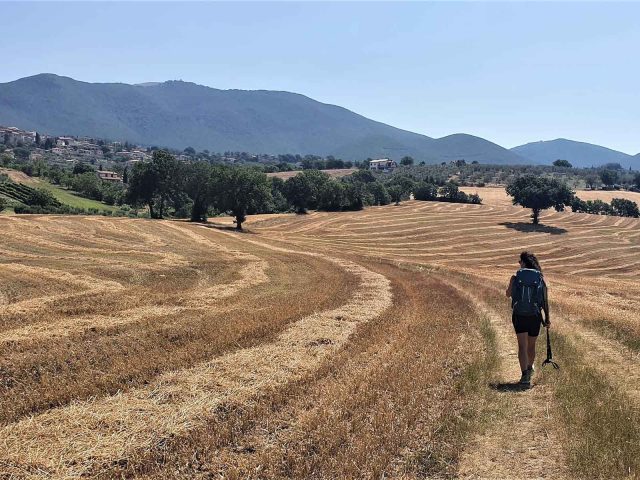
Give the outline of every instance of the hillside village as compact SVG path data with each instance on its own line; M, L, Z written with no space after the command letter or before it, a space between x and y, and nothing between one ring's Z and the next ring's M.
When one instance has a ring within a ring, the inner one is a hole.
M191 147L180 150L164 147L138 145L127 141L113 141L91 137L55 136L40 132L24 130L14 126L0 126L0 148L5 148L0 153L14 159L29 161L43 160L51 165L57 164L62 167L79 163L87 163L120 172L126 167L130 167L137 162L151 160L153 151L160 149L167 150L179 161L203 160L218 163L232 164L243 163L253 163L263 165L266 172L289 171L306 168L330 169L353 168L353 162L345 161L329 156L325 158L317 155L282 154L278 155L261 153L237 152L211 152L207 150L197 151Z
M6 148L3 153L13 158L23 157L22 159L35 161L41 159L53 164L73 164L79 162L110 165L115 163L127 165L131 165L137 162L151 159L150 149L124 142L114 141L108 141L86 137L62 136L53 136L34 131L27 131L11 126L0 126L0 135Z
M265 173L284 172L306 169L330 170L337 169L351 169L361 162L344 161L330 155L325 157L312 154L272 154L237 151L213 152L208 150L196 151L192 146L179 150L162 146L144 146L126 141L115 141L89 137L65 136L55 136L40 132L24 130L14 126L0 126L0 153L7 158L24 162L44 161L48 165L56 165L64 169L79 163L92 164L98 171L115 172L121 176L125 168L130 168L138 162L151 160L153 152L161 149L170 152L176 160L183 162L200 160L212 163L229 164L246 164L259 165ZM388 172L392 172L395 162L383 159L392 168L379 168ZM103 180L113 180L111 176L105 175Z

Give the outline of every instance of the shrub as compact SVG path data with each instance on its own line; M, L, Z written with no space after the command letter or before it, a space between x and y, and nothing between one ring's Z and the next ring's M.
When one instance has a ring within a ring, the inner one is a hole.
M55 198L49 191L42 189L33 189L29 194L25 201L26 205L33 206L48 207L59 206L59 202Z
M586 213L602 215L607 215L611 214L611 209L610 205L605 202L601 200L594 200L592 201L590 200L586 202L587 206L586 209Z
M611 209L614 215L628 217L638 218L640 214L637 203L626 199L614 198L611 203Z
M572 202L571 205L572 212L585 213L587 212L587 203L579 198L575 197Z
M482 204L482 200L480 196L476 193L477 194L469 194L468 197L468 203L472 204L476 204L478 205Z
M430 183L422 182L417 185L414 191L414 198L417 200L428 201L437 199L438 189L435 184Z
M450 201L454 202L461 198L459 189L457 184L453 182L448 182L439 189L439 194L444 201Z

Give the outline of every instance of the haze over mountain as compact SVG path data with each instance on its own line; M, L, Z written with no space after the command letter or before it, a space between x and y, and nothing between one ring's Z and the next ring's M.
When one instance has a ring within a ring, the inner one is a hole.
M549 164L558 159L568 160L574 167L584 167L599 166L608 163L619 163L624 167L638 169L640 165L640 154L634 156L598 145L559 138L554 140L534 142L512 148L512 151L534 163L543 164Z
M462 159L484 163L507 164L528 163L523 158L513 152L487 140L467 134L456 134L437 139L403 130L369 119L341 107L322 103L299 94L277 91L221 90L181 81L153 82L136 85L116 83L88 83L51 74L40 74L0 85L0 123L57 135L66 134L132 141L145 145L165 146L182 149L188 146L215 151L244 151L256 153L289 153L331 155L348 160L382 157L399 158L408 154L417 161L436 162Z

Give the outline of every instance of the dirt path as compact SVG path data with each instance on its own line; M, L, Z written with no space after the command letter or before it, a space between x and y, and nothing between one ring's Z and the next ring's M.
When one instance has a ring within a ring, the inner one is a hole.
M511 325L494 310L475 297L460 289L463 294L468 295L477 307L480 314L487 316L496 333L496 341L500 359L497 378L492 386L505 402L506 412L482 434L472 439L461 457L459 465L459 477L464 478L552 478L557 479L568 478L565 460L558 430L559 421L553 417L550 405L553 401L553 392L550 386L534 384L533 389L522 391L516 384L520 376L515 339Z
M640 404L640 353L633 351L618 341L605 336L583 324L578 316L563 312L562 304L556 306L553 316L557 321L554 322L553 329L573 340L580 351L585 355L589 362L589 366L596 369L605 378L627 395L635 404ZM507 330L512 338L510 324ZM494 285L490 288L499 291ZM513 365L517 364L514 358Z

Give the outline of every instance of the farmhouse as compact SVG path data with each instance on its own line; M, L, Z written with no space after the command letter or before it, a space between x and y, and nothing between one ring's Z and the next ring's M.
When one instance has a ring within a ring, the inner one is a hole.
M96 173L99 179L103 181L112 182L119 182L119 183L123 182L123 180L121 176L115 172L110 171L98 170Z
M75 145L76 141L76 139L72 137L57 137L56 140L56 146L61 147L63 147Z
M397 167L397 163L394 161L387 158L372 160L369 163L369 168L370 170L390 172Z

